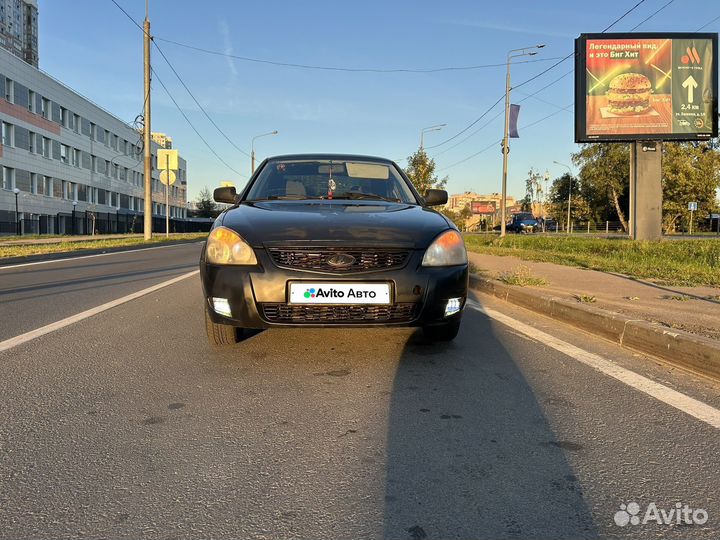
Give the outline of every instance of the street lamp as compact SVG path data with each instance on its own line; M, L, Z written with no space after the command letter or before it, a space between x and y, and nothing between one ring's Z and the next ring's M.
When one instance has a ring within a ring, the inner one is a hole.
M448 124L444 123L442 124L436 125L428 127L422 129L420 135L420 149L422 150L424 146L424 134L428 132L436 131L440 130Z
M256 136L252 138L251 145L251 174L254 173L255 167L255 158L254 143L255 139L266 136L277 135L279 131L275 130L270 132L261 134Z
M539 49L545 47L544 43L533 46L510 50L507 55L506 89L505 96L505 119L503 143L502 142L503 162L502 193L501 198L501 230L500 237L506 236L506 221L507 189L508 156L509 150L508 142L509 132L510 104L511 79L510 72L511 59L519 57L536 55L538 52L531 49Z
M570 235L571 215L571 197L572 179L573 177L571 168L567 165L553 160L553 163L563 166L567 168L569 172L569 187L568 202L567 223L567 227L566 232Z
M16 216L16 235L21 235L21 229L19 215L19 208L18 197L21 189L15 188L14 187L13 192L15 196Z
M78 203L78 201L73 199L72 204L73 208L72 213L72 225L71 229L72 231L72 235L76 235L76 217L75 219L76 212L76 207Z

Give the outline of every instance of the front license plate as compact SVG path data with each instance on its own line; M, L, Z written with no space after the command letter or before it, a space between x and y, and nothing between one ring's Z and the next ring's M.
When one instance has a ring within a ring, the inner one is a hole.
M331 304L344 304L348 305L367 304L391 304L390 283L331 283L323 282L317 283L297 282L289 284L289 304L308 304L312 305Z

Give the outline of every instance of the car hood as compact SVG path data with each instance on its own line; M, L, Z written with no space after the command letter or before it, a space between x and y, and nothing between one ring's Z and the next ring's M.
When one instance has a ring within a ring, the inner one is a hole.
M403 246L419 249L427 247L438 234L451 227L442 215L429 209L413 205L372 201L266 201L242 204L225 212L218 223L236 231L255 248L267 245L294 245L323 244Z

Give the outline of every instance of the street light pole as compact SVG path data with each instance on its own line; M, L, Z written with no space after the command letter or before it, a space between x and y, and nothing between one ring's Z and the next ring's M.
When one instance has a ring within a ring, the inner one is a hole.
M571 217L571 199L572 181L573 177L571 168L567 165L553 160L553 163L563 166L567 168L569 172L569 189L568 200L567 223L567 227L566 232L570 235Z
M15 188L14 187L13 192L15 196L16 218L16 235L21 235L21 229L19 215L19 208L18 197L21 189Z
M437 131L441 130L441 129L447 125L447 124L443 123L443 124L436 125L428 127L422 129L420 135L420 149L422 150L424 147L424 134L428 132Z
M73 200L72 204L73 208L72 213L72 226L71 231L72 229L72 235L76 235L76 207L78 203L78 201L77 200Z
M511 80L510 71L511 60L516 57L537 55L537 51L532 51L533 48L544 48L544 43L536 46L510 50L507 55L506 74L505 113L504 135L502 144L503 160L502 187L501 200L501 228L500 237L506 236L506 221L507 189L508 159L509 147L508 143L509 133L510 103Z
M255 159L254 142L257 138L279 134L277 130L269 132L254 136L251 141L251 174L254 173L255 167Z

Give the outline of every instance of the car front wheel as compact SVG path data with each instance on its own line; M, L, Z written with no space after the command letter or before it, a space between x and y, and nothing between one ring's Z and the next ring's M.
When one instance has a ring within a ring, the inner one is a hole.
M240 329L230 325L220 324L213 322L208 312L208 308L206 308L205 315L206 331L209 343L213 348L224 348L236 344L239 340Z
M427 326L423 327L423 334L432 341L452 341L458 334L460 326L460 320L455 321L439 325Z

